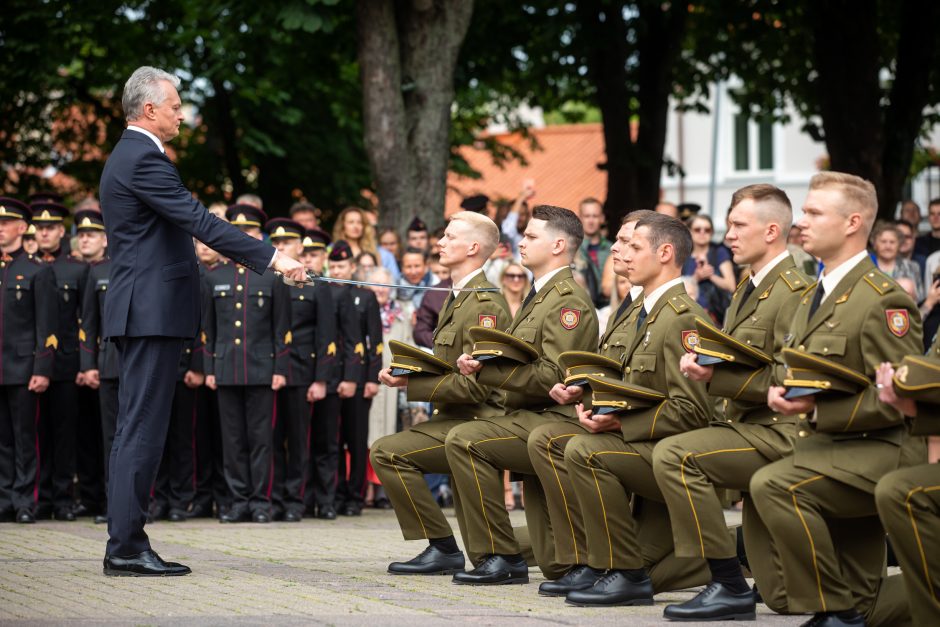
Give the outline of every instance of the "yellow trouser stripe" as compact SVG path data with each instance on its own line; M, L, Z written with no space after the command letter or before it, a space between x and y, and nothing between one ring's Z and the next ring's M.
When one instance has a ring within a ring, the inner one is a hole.
M599 451L591 454L587 459L587 463L591 468L601 506L602 512L609 549L609 564L608 569L613 569L613 548L609 530L609 526L606 512L606 508L595 470L592 463L594 456L605 454L614 454L627 455L639 457L640 455L634 452L608 451Z
M394 453L391 454L390 460L405 491L422 528L425 538L428 540L429 536L417 507L399 470L399 466L395 462L396 457L406 458L410 455L436 449L441 448L445 445L438 445L412 451L398 455Z
M685 476L685 468L687 460L691 457L698 458L720 453L739 452L745 452L757 450L751 446L747 448L731 449L723 449L695 454L690 452L684 455L680 465L680 474L681 480L686 491L696 527L700 543L702 557L705 558L705 551L703 537L701 529L700 522Z
M927 559L923 547L922 542L910 501L914 494L920 492L931 492L940 489L940 486L930 486L928 487L918 486L909 491L905 503L917 543L923 567L926 585L930 591L935 603L940 604L932 584Z
M547 456L553 470L563 502L571 533L572 540L574 548L575 560L575 565L580 563L577 543L566 496L556 468L552 458L551 450L552 444L556 439L573 437L580 434L570 433L572 434L564 434L549 438L546 448Z
M518 439L515 435L508 437L503 437L486 439L475 442L471 442L467 444L466 451L471 464L480 499L481 508L491 543L491 552L495 554L495 541L486 512L486 508L484 502L484 497L473 459L473 456L470 451L471 446L493 441L509 440Z
M787 490L791 492L794 508L803 526L809 540L817 582L817 586L820 599L822 606L822 611L827 611L827 608L821 585L821 577L819 572L814 541L807 524L800 510L797 502L795 490L803 485L822 479L824 475L817 475L792 485Z

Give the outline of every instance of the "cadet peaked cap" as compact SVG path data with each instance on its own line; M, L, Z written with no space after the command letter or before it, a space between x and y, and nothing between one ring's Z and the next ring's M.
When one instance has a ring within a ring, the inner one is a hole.
M698 356L697 363L704 366L722 363L741 364L755 369L774 362L772 356L720 330L702 318L696 316L695 323L698 333L698 343L692 348Z
M13 198L0 196L0 219L9 220L22 220L29 221L31 217L31 211L28 205L20 201Z
M629 383L620 379L602 378L587 376L588 382L592 390L592 400L593 412L598 415L627 412L643 409L657 405L666 398L665 394L655 390Z
M471 356L475 359L481 361L492 359L503 358L523 364L527 364L539 358L540 354L537 350L526 342L508 333L493 328L474 326L467 330L474 342Z
M30 204L30 209L33 216L32 220L34 224L40 225L49 224L62 224L64 220L69 214L68 208L58 203L50 201L41 201Z
M35 239L36 235L36 229L35 225L30 223L27 228L22 237L25 239Z
M682 203L677 206L678 215L681 220L686 220L698 214L701 210L701 205L694 203Z
M428 375L440 375L455 372L454 366L417 347L394 340L388 340L388 347L392 354L391 367L391 376Z
M43 190L29 195L28 200L29 204L44 202L51 202L61 204L65 201L62 195L56 192L47 190Z
M252 205L242 204L235 204L228 207L225 214L227 220L233 225L243 227L254 227L261 228L268 220L266 213L262 210Z
M854 394L872 383L864 374L822 357L802 351L785 347L781 352L787 368L787 376L782 383L788 389L784 398L793 398L825 392L838 392Z
M332 239L329 234L321 229L317 228L315 229L307 230L305 235L303 238L303 246L306 251L318 249L324 249L331 243Z
M305 231L302 225L291 219L281 217L277 217L268 221L265 225L265 230L268 232L271 239L301 239Z
M623 368L620 362L598 354L584 351L565 351L558 356L558 362L565 372L564 385L585 386L588 382L588 376L599 378L621 379L623 375Z
M99 211L87 209L78 211L75 215L75 225L77 231L105 231L102 214Z
M477 194L468 197L461 201L460 206L464 210L476 212L480 212L484 210L489 202L488 196L481 194Z
M924 356L910 355L904 357L894 375L893 382L897 395L902 397L911 398L917 401L936 405L940 405L940 361Z

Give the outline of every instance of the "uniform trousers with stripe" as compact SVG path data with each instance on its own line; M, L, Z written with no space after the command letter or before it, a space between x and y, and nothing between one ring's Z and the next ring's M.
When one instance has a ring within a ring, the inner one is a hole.
M273 422L275 414L275 393L270 386L263 385L245 386L221 386L217 387L222 437L224 471L227 485L232 496L232 512L239 514L245 512L269 514L273 464Z
M107 514L108 477L109 479L110 457L115 435L119 403L119 379L101 379L98 391L100 414L105 486L105 495L103 512Z
M337 469L337 483L335 501L340 504L347 503L362 505L366 486L366 470L368 455L368 437L369 415L373 399L366 399L363 394L363 385L358 385L355 396L341 401L341 415L338 464ZM343 447L345 447L347 454L343 454Z
M41 472L40 508L45 509L50 507L56 510L71 509L74 503L73 487L76 468L76 447L78 412L78 388L72 379L71 381L52 381L47 390L41 395L43 408L40 422Z
M311 423L311 452L309 464L310 470L307 481L304 500L309 508L333 508L336 493L339 443L339 433L341 398L334 392L326 394L325 398L313 404Z
M175 388L167 439L155 487L155 500L158 506L165 507L178 513L187 511L195 495L196 487L195 460L196 462L197 390L188 387L180 380Z
M310 460L311 428L312 407L306 398L308 385L286 387L279 391L279 412L275 434L275 463L273 500L277 509L302 516L305 509L304 500Z
M39 396L29 391L27 385L0 385L0 514L11 514L23 509L34 511L37 504L39 485L39 444L38 440Z
M910 624L910 613L900 575L885 578L886 546L884 529L878 517L874 495L809 469L795 466L794 457L788 457L763 467L754 474L750 486L750 492L759 513L769 530L780 557L789 611L797 613L856 610L863 614L869 626Z

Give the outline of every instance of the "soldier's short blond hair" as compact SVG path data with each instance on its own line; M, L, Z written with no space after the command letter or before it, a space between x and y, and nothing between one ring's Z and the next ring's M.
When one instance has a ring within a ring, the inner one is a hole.
M809 190L826 189L838 189L847 203L839 208L845 216L856 211L862 216L866 237L871 231L875 221L878 205L876 189L872 183L860 177L845 173L844 172L821 172L813 176L809 186Z
M464 222L471 227L472 238L480 245L481 253L483 259L488 259L496 249L499 243L499 229L495 223L489 218L483 214L471 211L461 211L451 216L450 222L459 221Z
M792 222L792 208L790 200L784 191L777 187L769 184L754 184L737 189L732 196L730 207L732 209L745 200L753 200L756 216L766 224L774 222L779 224L782 232L788 232Z

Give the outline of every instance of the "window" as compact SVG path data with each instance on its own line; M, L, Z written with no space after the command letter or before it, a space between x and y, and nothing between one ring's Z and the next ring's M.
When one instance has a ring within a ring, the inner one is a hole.
M767 120L759 121L752 120L745 113L737 113L734 117L733 129L734 133L734 169L739 172L760 171L765 171L774 169L773 123Z

